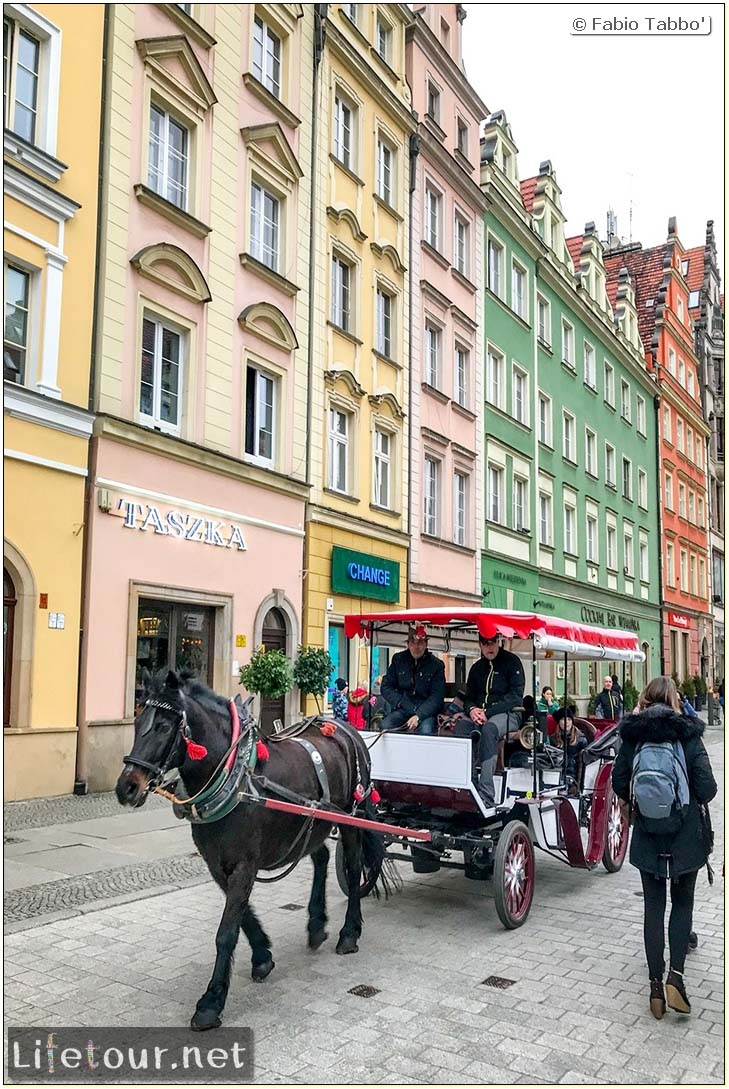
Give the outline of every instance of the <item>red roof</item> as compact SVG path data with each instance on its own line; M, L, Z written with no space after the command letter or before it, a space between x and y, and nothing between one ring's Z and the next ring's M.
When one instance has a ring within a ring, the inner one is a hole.
M655 315L657 295L664 276L663 262L666 251L666 243L649 249L631 249L615 254L605 254L604 260L607 276L608 296L614 307L617 291L619 271L624 267L628 269L635 294L639 335L645 349L650 349L655 325Z
M579 269L580 265L580 257L583 241L583 235L579 235L566 239L566 243L572 258L573 263L576 273Z
M685 252L682 259L683 263L688 260L688 269L685 278L689 291L698 291L702 289L704 277L704 262L705 248L702 246L690 249Z
M520 181L520 187L522 199L526 210L530 215L533 211L535 192L538 179L536 176L531 178Z

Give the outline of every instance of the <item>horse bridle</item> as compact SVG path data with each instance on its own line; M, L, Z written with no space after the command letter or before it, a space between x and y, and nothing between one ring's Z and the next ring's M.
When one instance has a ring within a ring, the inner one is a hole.
M146 787L147 791L162 782L169 771L174 770L169 765L181 736L185 741L192 738L185 709L181 710L164 701L149 698L145 701L144 706L154 708L151 722L144 732L149 732L153 727L157 709L168 710L179 717L178 730L174 732L162 765L155 765L130 754L123 757L123 763L142 768L152 773Z

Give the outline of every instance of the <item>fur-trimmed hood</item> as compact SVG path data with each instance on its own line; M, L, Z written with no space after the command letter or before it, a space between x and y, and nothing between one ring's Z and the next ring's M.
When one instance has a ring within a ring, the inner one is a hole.
M701 721L676 713L672 708L662 704L654 704L640 713L627 715L622 721L619 728L620 735L623 740L637 744L643 742L652 742L656 743L680 741L684 743L694 738L701 737L704 732L704 725Z

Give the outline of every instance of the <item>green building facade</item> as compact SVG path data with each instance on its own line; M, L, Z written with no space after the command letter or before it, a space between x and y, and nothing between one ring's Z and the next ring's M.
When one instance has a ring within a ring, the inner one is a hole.
M516 148L504 113L489 117L481 147L481 185L487 199L484 242L485 429L484 452L485 521L482 563L483 606L523 609L635 632L647 656L646 666L627 667L627 675L638 688L660 670L659 537L657 466L656 384L645 366L632 290L627 275L608 285L595 224L588 224L583 235L566 239L560 191L550 162L541 163L539 176L519 182ZM540 682L577 696L582 711L608 672L622 677L622 666L610 662L570 664L566 679L563 662L540 663Z

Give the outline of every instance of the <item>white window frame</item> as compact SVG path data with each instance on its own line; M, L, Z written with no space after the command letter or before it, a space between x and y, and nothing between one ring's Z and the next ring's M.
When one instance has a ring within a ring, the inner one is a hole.
M501 352L491 346L487 346L486 375L486 401L494 407L504 411L505 399L505 368L506 364L505 357Z
M626 500L633 501L633 469L632 460L623 455L621 463L622 496ZM626 490L626 482L628 486Z
M664 472L664 503L667 510L674 511L674 487L673 474L669 472Z
M433 388L439 389L442 371L442 342L443 332L441 328L426 319L425 328L425 349L424 356L425 366L424 381Z
M609 522L606 526L606 565L609 570L613 571L617 571L617 527Z
M605 463L606 485L614 489L617 489L616 472L616 449L611 443L605 442Z
M382 15L378 13L376 24L375 48L378 55L386 64L391 65L392 44L393 38L393 29L390 23L385 20Z
M553 448L553 412L552 399L547 395L541 391L538 392L538 403L539 417L538 421L539 429L539 442L548 447ZM544 405L544 412L541 410Z
M564 459L574 464L577 464L576 435L576 418L570 411L563 410L562 417L563 427L562 429L563 433L562 454Z
M621 378L621 418L630 424L632 416L632 395L630 385L626 380Z
M512 526L516 532L529 531L529 482L527 478L514 473L513 478L512 509Z
M193 170L192 158L193 132L188 123L184 122L164 104L153 98L150 103L147 183L150 189L165 200L184 211L188 211L190 204L190 186ZM161 118L161 131L159 139L159 169L155 168L152 161L152 115L155 111ZM177 126L184 134L184 146L181 154L173 150L170 143L170 124ZM184 166L182 183L178 183L171 179L170 163L173 156L181 160ZM170 186L179 190L180 200L174 199L170 194Z
M634 578L634 539L633 528L628 526L624 525L623 530L624 577L630 578Z
M332 255L331 310L331 321L335 327L345 332L351 332L353 325L353 312L352 308L354 271L354 267L335 251Z
M153 311L145 308L142 315L142 338L140 342L140 360L139 383L137 393L138 417L141 423L167 434L177 435L181 434L184 414L185 367L189 341L188 331L183 327ZM162 419L161 410L162 388L161 376L162 364L162 339L164 329L178 337L178 348L177 419L176 424ZM155 327L155 337L153 354L152 413L144 413L141 408L141 355L143 351L144 321L151 321Z
M646 401L641 395L637 394L636 397L636 427L638 434L644 437L647 437L646 420Z
M518 422L527 427L529 426L529 377L528 372L516 364L512 364L512 417ZM522 393L521 400L521 404L519 407L517 396L517 391L519 383L521 384Z
M487 519L490 523L504 525L504 485L505 471L503 466L489 461L487 465Z
M441 252L442 240L442 224L443 194L431 184L426 181L425 192L424 217L424 237L427 244L437 251Z
M428 78L426 89L426 116L439 125L440 123L440 105L441 93L440 89L431 78Z
M680 581L680 587L683 593L687 593L689 588L688 575L688 552L684 549L680 549L679 561Z
M468 278L470 271L470 222L457 211L454 216L454 266L461 275Z
M598 518L595 512L588 511L586 514L586 556L587 562L599 566Z
M549 547L553 547L553 502L552 495L546 492L540 490L538 497L539 527L539 542L540 546Z
M32 380L31 365L34 355L34 326L36 305L35 290L37 273L22 262L8 256L4 261L4 345L6 341L5 332L7 321L9 303L7 294L9 279L8 273L10 268L26 279L26 287L27 305L25 309L25 338L23 343L7 340L10 346L21 349L24 354L22 376L16 381L11 378L5 378L5 374L3 379L19 386L28 386Z
M251 69L256 79L277 99L281 100L281 87L283 72L283 42L280 36L274 32L263 17L255 12L253 30L253 46L251 56ZM274 75L277 67L278 78ZM259 50L260 58L256 55Z
M457 119L457 151L466 158L468 158L469 146L469 128L467 123L459 116Z
M583 343L584 357L584 383L590 390L597 391L596 360L596 353L594 348L586 339Z
M42 14L28 4L5 4L2 15L13 24L13 44L19 31L24 30L39 43L40 47L34 139L31 144L52 156L56 157L58 132L58 112L60 97L61 48L61 29ZM4 125L13 133L15 89L15 60L16 53L11 55L8 92L9 116L4 119Z
M545 347L551 348L551 305L548 299L538 293L537 298L537 333L538 341Z
M453 484L453 540L455 544L465 547L467 543L468 523L468 487L469 479L467 474L458 469L454 471Z
M679 452L684 453L684 419L677 414L676 429L676 447Z
M380 354L389 359L393 358L393 351L395 328L395 299L391 293L378 284L376 292L376 318L375 341L376 349Z
M380 427L375 427L373 434L373 480L372 501L374 505L387 509L392 509L392 484L393 448L395 437L391 431Z
M277 377L252 361L248 361L246 367L246 404L244 412L244 427L243 444L245 461L265 467L272 468L276 462L278 435L278 408L279 394ZM267 457L261 454L259 441L260 425L259 412L261 405L261 395L266 383L270 383L271 393L271 456ZM253 442L254 448L251 452L246 448L248 377L248 371L254 371L256 375L255 382L254 402Z
M575 332L574 327L571 323L562 317L561 327L562 335L562 362L571 369L575 371L575 355L574 336Z
M615 367L608 361L604 359L604 401L611 407L615 408Z
M251 184L250 201L251 208L250 227L250 254L262 264L276 272L279 272L281 253L283 203L279 197L254 177ZM267 233L274 239L272 244L266 241ZM267 203L274 214L266 215Z
M524 321L528 321L528 272L520 262L512 257L511 300L511 309ZM521 277L521 292L518 291L519 281Z
M377 194L382 201L390 207L394 207L396 153L391 143L378 133L377 144L377 167L376 190Z
M597 433L587 426L585 429L585 469L588 474L596 478L598 477L597 437Z
M328 414L328 488L332 491L342 494L348 494L350 473L350 439L352 428L352 414L336 403L331 403L329 407ZM338 477L340 465L339 455L342 449L344 453L344 481L341 487L341 481ZM345 422L345 429L343 433L335 424L337 417L341 417Z
M568 503L565 498L564 505L564 552L574 557L578 556L577 539L577 510L574 501Z
M688 519L692 526L695 522L696 510L696 496L694 491L689 488L688 491Z
M462 408L467 408L469 400L470 370L470 351L465 347L456 341L454 353L454 402Z
M666 582L669 587L674 588L676 584L675 557L675 550L673 542L668 541L666 544Z
M663 413L663 440L673 445L673 434L671 409L670 405L664 404Z
M676 354L674 349L669 347L668 352L668 369L670 374L674 377L676 377Z
M649 582L649 560L648 541L639 536L639 577L640 581L646 584Z
M686 453L689 460L692 464L694 461L694 433L692 429L687 426L686 431Z
M440 460L426 454L424 459L423 496L424 503L423 514L423 531L426 535L434 537L439 536L440 518L440 484L441 464Z
M357 108L340 87L335 88L334 105L333 130L333 153L335 160L351 171L355 170Z
M691 596L697 596L698 592L697 579L697 556L692 552L689 557L690 589Z
M505 247L499 240L489 234L487 241L487 282L489 290L504 302L505 289L504 278L505 256Z

